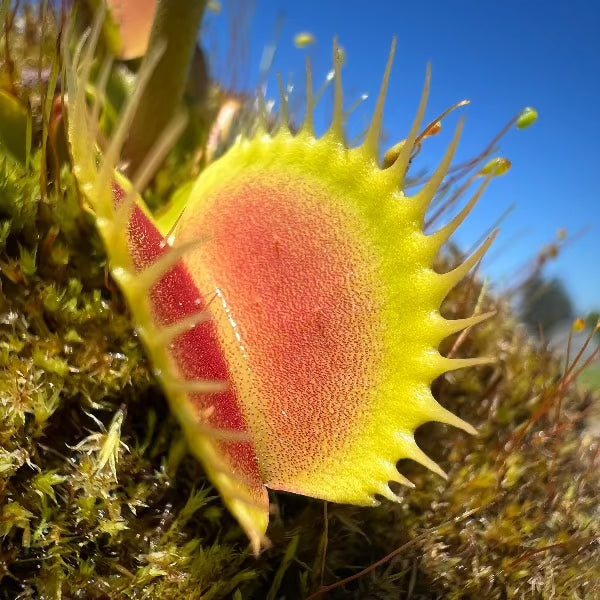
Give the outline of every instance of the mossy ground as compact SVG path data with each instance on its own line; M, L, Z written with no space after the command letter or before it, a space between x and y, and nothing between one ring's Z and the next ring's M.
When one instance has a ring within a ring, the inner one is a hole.
M497 309L496 317L468 332L456 347L457 336L446 341L444 350L459 356L492 355L498 359L494 365L448 374L434 383L434 393L441 403L480 430L476 438L435 423L418 430L418 442L450 475L447 482L408 460L401 470L417 485L415 490L400 490L400 504L383 501L378 509L341 506L284 494L272 494L275 511L269 531L272 547L256 558L249 553L246 539L207 480L199 463L187 454L179 427L169 413L116 287L106 276L105 256L92 219L82 205L68 162L53 175L38 141L27 167L7 156L0 157L0 591L1 599L254 599L305 598L321 587L355 574L405 544L395 557L349 584L328 591L326 598L388 599L481 598L600 598L600 516L598 512L600 443L591 424L598 400L591 392L565 383L564 365L525 333L502 298L485 297L480 310ZM460 284L444 303L444 316L464 317L474 309L482 287L475 277ZM454 257L440 259L440 269L448 269ZM168 169L160 173L160 182L168 181ZM185 177L178 166L177 181Z

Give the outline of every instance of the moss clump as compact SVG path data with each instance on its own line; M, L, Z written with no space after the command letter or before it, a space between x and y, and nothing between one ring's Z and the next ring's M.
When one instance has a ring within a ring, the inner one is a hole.
M403 501L373 509L331 505L306 498L274 494L276 510L269 533L274 546L256 559L248 553L247 540L208 483L199 464L187 454L184 441L153 378L120 295L107 277L104 253L89 214L81 204L68 162L58 171L51 171L43 146L42 103L33 103L34 147L27 166L4 154L0 163L0 599L50 598L121 599L255 599L303 598L362 570L404 544L397 556L342 587L326 588L328 598L600 598L599 497L599 442L589 424L598 398L569 382L560 363L525 334L502 299L482 298L480 310L497 309L497 316L460 338L448 339L445 350L458 356L497 355L496 365L448 374L436 382L433 389L440 402L479 429L477 439L439 425L426 425L418 431L418 442L450 474L447 482L409 462L402 469L416 484L415 491L399 490ZM471 313L482 291L479 281L462 282L446 301L444 315L457 318ZM178 182L185 176L175 160L167 163L150 193L155 195L172 168ZM31 52L18 39L13 57L16 74ZM202 166L179 148L195 171ZM440 269L447 269L454 258L441 259ZM193 135L206 140L205 127ZM201 118L216 114L215 106Z

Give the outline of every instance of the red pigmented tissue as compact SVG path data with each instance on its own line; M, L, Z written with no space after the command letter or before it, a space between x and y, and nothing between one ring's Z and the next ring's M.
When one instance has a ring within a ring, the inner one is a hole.
M253 433L265 482L272 487L289 489L297 473L310 471L326 454L325 449L342 451L351 440L353 427L369 408L365 398L373 387L374 368L377 362L376 301L371 271L372 265L364 244L357 243L357 218L327 197L326 192L297 182L278 181L277 186L251 182L221 193L184 231L185 239L204 236L207 240L192 268L207 269L220 304L235 335L228 337L224 351L240 393L245 413L254 427Z
M186 380L232 381L213 323L208 321L179 336L173 344L173 357L181 374ZM152 306L157 325L170 325L185 317L204 311L206 304L186 266L181 261L157 281L152 290ZM144 213L137 206L133 212L129 228L130 245L135 268L141 270L166 253L169 247L164 238ZM234 386L225 392L207 397L196 393L191 398L201 411L211 407L210 415L205 423L219 431L247 433L246 421L240 409ZM254 493L258 502L267 503L267 497L257 463L256 454L251 441L219 441L219 446L231 470L239 476ZM117 204L124 195L119 187L113 194Z

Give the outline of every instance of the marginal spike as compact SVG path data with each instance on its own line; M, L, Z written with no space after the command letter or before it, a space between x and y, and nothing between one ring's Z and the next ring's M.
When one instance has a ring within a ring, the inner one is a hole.
M443 323L444 335L447 336L464 330L470 327L472 327L483 322L492 317L496 314L496 311L489 311L491 312L482 313L461 319L455 319L449 320L443 319Z
M310 59L307 55L306 64L306 114L303 128L306 133L314 137L314 101L313 92L312 69Z
M334 110L331 128L330 131L339 141L344 141L344 122L343 99L343 91L341 75L342 57L339 51L339 47L337 37L334 40Z
M460 265L451 271L438 275L438 279L442 296L442 300L448 292L452 288L467 275L472 268L482 259L494 241L499 231L495 231L480 247L479 249L468 258Z
M211 316L209 312L203 311L183 318L170 325L162 327L157 332L152 335L151 343L157 345L167 345L173 342L179 336L210 320Z
M110 53L104 60L100 70L96 87L96 93L90 116L91 128L91 140L96 141L98 132L100 116L100 111L106 100L106 89L114 61L113 57Z
M387 483L381 483L377 488L375 492L380 495L393 502L399 503L402 499L398 495L393 492Z
M187 114L181 111L174 116L146 156L134 175L131 187L126 196L115 210L114 222L118 225L114 228L117 235L127 228L132 210L149 182L152 178L181 134L187 123Z
M185 212L185 207L177 216L172 225L164 237L164 239L168 241L176 239L174 237L175 232L180 221L182 217Z
M457 358L451 358L441 357L437 365L441 372L444 373L471 367L493 364L497 359L493 357L489 357Z
M189 394L217 394L226 392L229 388L230 384L226 381L208 380L195 380L173 379L165 377L162 377L163 381L169 385L169 388L171 388L178 392Z
M397 467L395 462L389 461L382 461L380 465L380 471L381 475L377 478L381 479L385 479L386 482L394 482L412 488L416 486L403 475L398 471Z
M99 199L106 195L106 190L110 188L109 184L113 176L112 172L115 167L132 121L142 97L142 95L157 64L164 51L165 43L158 45L147 54L136 79L136 85L129 101L119 120L111 141L105 153L101 168L98 175L94 196ZM109 206L98 207L112 214L112 195L110 195Z
M70 105L68 122L70 146L74 161L74 174L79 179L82 186L90 186L96 175L96 166L93 152L90 151L90 145L87 133L88 125L85 92L85 86L81 86L77 71L82 50L90 32L89 28L82 36L77 46L72 59L70 55L69 42L73 25L73 19L68 19L66 30L62 38L63 65L65 70Z
M91 33L91 27L85 30L76 46L75 51L73 55L72 63L75 75L77 75L81 64L82 55L84 47ZM67 51L67 57L68 55L68 49Z
M284 127L288 131L290 126L289 121L289 107L288 98L286 94L281 73L277 73L277 78L280 98L281 108L281 123Z
M391 179L394 186L402 186L411 158L413 148L417 137L421 129L425 114L430 89L431 77L431 65L427 64L425 83L418 111L409 135L401 149L395 161L385 172Z
M97 14L94 20L89 38L89 41L82 56L81 63L82 73L81 71L80 80L86 85L89 80L94 54L96 50L102 29L103 24L105 19L106 7L104 3L102 3L98 10Z
M436 401L432 397L433 402L430 408L430 419L433 421L443 423L460 429L472 435L477 436L478 434L477 430L471 425L443 407Z
M391 47L376 107L371 123L369 127L363 147L366 153L376 161L379 153L379 148L385 103L397 42L397 38L395 36L392 41Z
M388 476L388 481L392 481L413 489L417 486L412 482L398 471L395 465L392 470Z
M183 131L188 121L188 116L184 111L180 111L174 116L156 141L146 157L134 175L132 182L135 190L141 194Z
M442 478L447 479L447 475L441 468L441 467L419 448L412 433L402 433L396 436L403 454L403 458L408 458L419 463L431 471L441 476Z
M451 222L436 232L428 236L428 238L434 247L438 249L445 243L446 243L455 232L466 219L472 211L489 185L493 177L489 175L479 189L468 203ZM466 183L470 184L470 181Z
M414 198L420 206L424 217L430 204L447 173L451 165L458 146L464 125L464 118L462 118L457 125L453 139L442 161L435 172L424 186Z
M197 239L177 246L171 247L169 251L164 254L134 277L133 283L142 293L146 292L162 277L175 266L181 260L183 256L199 247L205 243L205 239Z

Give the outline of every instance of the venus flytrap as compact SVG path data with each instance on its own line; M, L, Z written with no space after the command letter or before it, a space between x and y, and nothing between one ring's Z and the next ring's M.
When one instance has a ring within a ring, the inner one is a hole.
M369 509L333 503L323 503L284 494L273 494L274 513L268 532L274 547L257 561L241 549L245 541L219 498L194 512L195 486L212 491L198 462L185 455L180 435L149 372L138 335L131 335L132 316L110 280L105 285L103 241L89 229L95 221L82 212L69 161L58 180L49 177L47 199L40 201L39 107L33 106L34 140L29 170L10 160L0 167L7 242L1 253L0 432L2 454L0 525L3 553L0 587L6 597L136 597L182 599L288 597L365 598L402 597L408 588L418 598L600 597L597 511L598 485L597 410L592 379L585 390L573 382L588 359L572 364L578 353L572 349L566 380L565 366L527 336L511 312L508 298L486 293L477 275L462 281L444 301L441 311L447 319L497 310L496 318L445 340L439 350L445 357L494 356L499 360L490 368L466 369L436 379L432 390L438 401L478 429L477 439L431 422L416 431L417 444L447 472L449 482L409 460L399 467L418 489L393 488L405 501ZM98 444L72 449L90 433L105 437L112 417L123 402L128 407L119 437L131 450L119 450L116 481L108 463L98 472ZM56 501L33 490L39 473L63 476L66 481L54 486ZM23 281L18 246L37 251L36 272ZM442 189L464 171L459 164L443 182L427 221L455 194ZM435 271L444 272L459 262L460 248L450 247L436 258ZM178 185L180 143L159 176ZM474 175L497 153L497 149L467 163ZM145 194L154 205L163 193L156 177ZM180 320L156 342L163 346L186 323ZM412 179L403 185L405 195L413 194L424 182ZM456 203L425 231L436 231ZM155 218L162 231L175 235L172 225ZM94 96L88 87L90 119L94 124ZM99 416L106 427L91 423L85 412ZM99 131L112 137L112 124L102 122ZM59 369L45 357L64 360L67 369ZM249 105L245 121L256 119ZM218 147L221 155L234 135ZM555 255L556 248L548 247L543 256ZM7 163L10 181L2 180ZM561 248L564 235L551 245ZM119 180L127 196L127 180ZM236 116L232 132L241 127ZM407 136L392 131L395 140ZM176 221L180 211L170 209Z
M148 180L142 166L131 182L117 171L119 154L141 99L152 92L147 85L159 55L147 56L135 92L98 166L88 132L98 129L86 106L84 94L100 26L98 21L86 45L80 44L72 61L67 57L70 106L69 134L75 174L93 212L109 257L111 273L125 295L137 327L172 408L181 423L192 451L203 463L210 478L249 537L255 552L264 544L269 512L267 488L357 505L378 505L378 496L398 500L389 482L413 486L395 467L398 460L409 457L444 477L443 470L416 445L413 432L426 421L441 421L474 434L476 430L436 402L429 389L433 380L446 371L490 363L490 358L455 359L442 357L437 349L444 338L483 321L489 314L456 320L442 319L438 308L449 291L482 259L494 236L454 271L438 274L432 267L438 252L472 210L489 181L489 176L465 209L446 226L429 236L423 232L425 216L451 166L462 131L462 120L442 163L416 194L408 196L402 191L410 162L424 139L439 132L445 113L422 131L430 83L429 70L419 110L410 134L380 169L379 150L385 101L396 46L393 42L373 120L360 147L346 145L341 52L334 43L334 114L329 132L317 139L313 129L314 100L310 62L307 66L307 111L303 127L294 135L287 120L287 99L281 86L282 124L274 135L260 126L251 137L240 137L224 155L201 173L186 202L154 219L139 196ZM182 125L173 123L143 163L159 163Z

